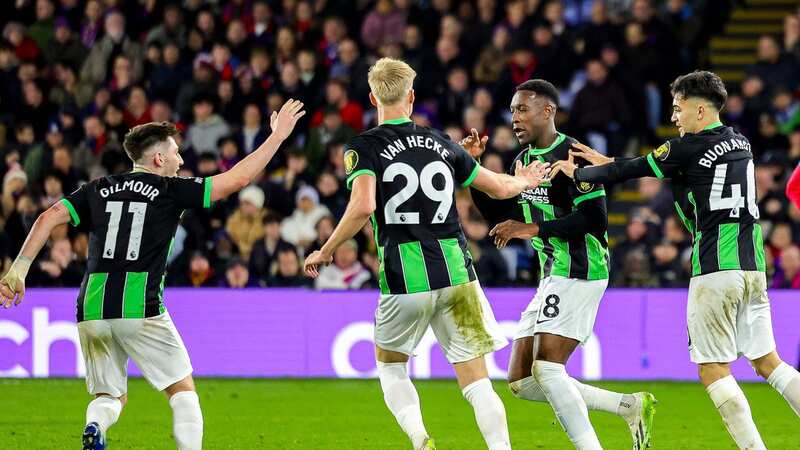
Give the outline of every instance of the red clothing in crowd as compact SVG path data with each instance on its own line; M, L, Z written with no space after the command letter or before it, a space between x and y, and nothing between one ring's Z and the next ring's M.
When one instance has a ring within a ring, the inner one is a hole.
M350 100L342 107L338 109L343 123L353 129L356 133L360 133L364 129L363 120L364 110L357 102ZM324 109L321 108L316 111L312 118L310 126L314 127L319 125L322 123L324 115Z
M800 164L795 169L790 178L787 184L786 190L786 194L787 198L793 202L796 207L800 209Z

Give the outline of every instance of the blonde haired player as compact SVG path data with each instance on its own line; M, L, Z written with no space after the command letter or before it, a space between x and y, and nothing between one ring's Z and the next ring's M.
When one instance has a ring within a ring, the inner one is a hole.
M517 165L515 176L495 173L483 168L462 148L439 131L414 124L410 119L414 102L413 82L416 74L405 62L383 57L369 70L370 101L377 109L379 126L360 134L349 142L344 155L348 186L352 191L347 210L328 241L305 260L306 274L316 278L319 265L329 264L336 249L358 232L371 219L380 259L379 282L381 293L375 317L375 345L378 373L386 404L416 449L435 448L424 426L417 393L407 373L407 362L430 325L455 373L464 396L474 409L478 426L490 450L511 449L504 407L489 381L484 355L507 345L479 284L459 221L455 203L455 188L471 185L495 198L509 198L541 183L547 165L536 162L528 166Z
M203 419L192 376L192 368L187 351L163 303L164 278L171 241L185 209L206 207L245 187L261 172L304 114L301 102L290 100L270 116L272 133L262 145L228 171L209 178L178 177L177 173L183 162L174 137L179 132L172 123L152 122L134 127L125 136L124 147L133 164L132 172L100 178L86 184L51 207L38 217L11 268L0 281L0 303L7 308L23 301L25 290L25 279L29 268L55 227L70 222L76 226L83 222L91 228L88 263L77 303L78 332L86 365L86 382L89 393L97 397L87 406L86 423L82 438L84 450L101 450L106 448L105 436L108 428L116 422L127 399L127 366L129 357L133 359L149 383L166 394L173 412L173 433L178 449L195 450L202 447Z

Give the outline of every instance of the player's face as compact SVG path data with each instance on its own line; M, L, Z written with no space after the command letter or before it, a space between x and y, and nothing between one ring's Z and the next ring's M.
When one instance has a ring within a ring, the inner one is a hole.
M517 91L512 98L510 109L512 114L512 129L521 145L526 145L532 143L538 138L539 133L544 127L550 118L547 108L548 102L543 98L538 98L534 92L528 91Z
M700 100L695 98L684 98L680 96L673 96L673 112L670 120L677 126L681 138L686 133L695 133L699 131L698 126L699 120L704 111L704 106Z
M161 163L163 170L163 175L172 177L177 175L178 171L184 162L179 152L179 148L173 137L169 137L166 146L166 151L163 146L160 153Z

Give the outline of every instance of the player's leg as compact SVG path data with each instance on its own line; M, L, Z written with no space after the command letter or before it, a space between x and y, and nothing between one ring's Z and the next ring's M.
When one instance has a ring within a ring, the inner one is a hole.
M203 419L199 401L191 374L193 369L185 346L168 313L164 313L158 316L141 319L122 319L114 323L114 336L136 363L146 380L156 389L165 392L169 399L169 404L173 411L173 435L179 450L194 450L202 448L203 430Z
M430 438L424 425L421 410L419 396L407 372L407 363L409 355L382 349L375 346L378 374L385 403L394 416L401 428L407 435L411 441L414 449L424 449Z
M96 397L87 405L85 426L82 437L83 450L97 450L104 449L109 428L116 423L127 400L127 366L128 356L124 350L113 338L110 323L104 320L95 320L78 323L78 329L82 352L85 361L87 390Z
M580 450L598 449L602 448L588 416L588 410L579 390L571 381L565 370L565 364L579 343L578 340L547 333L537 333L534 339L534 362L532 370L534 378L541 388L547 398L557 417L575 447Z
M414 449L433 448L433 444L424 425L418 394L408 374L407 361L426 331L432 312L432 295L429 291L421 293L398 295L381 295L375 317L375 348L378 374L386 405L410 440Z
M194 450L202 448L203 428L203 418L198 396L195 387L192 376L188 375L183 379L169 386L163 390L169 400L169 404L173 412L173 433L178 449Z
M764 356L751 361L751 362L757 373L766 379L772 387L776 389L785 399L797 415L800 416L800 373L793 367L781 360L777 353L774 351Z
M511 449L505 409L502 401L494 390L490 379L489 379L484 357L482 356L471 360L453 364L459 386L463 395L473 408L477 424L483 436L489 450L502 450Z
M489 378L484 355L505 347L509 343L499 328L489 304L478 282L467 283L435 291L436 310L430 322L433 331L448 361L453 365L459 385L465 398L473 408L477 424L490 450L502 450L511 448L504 405L495 391Z
M751 364L757 373L769 382L785 399L796 414L800 415L800 373L793 367L783 362L776 351L772 327L769 300L766 289L766 275L761 272L744 272L749 300L741 309L737 323L737 344L741 353L750 360Z
M524 313L516 339L513 342L512 350L508 370L508 377L509 389L516 398L540 402L547 402L546 396L531 372L533 361L533 336L535 328L535 316L530 321L531 325L530 329L526 331ZM635 416L640 408L637 409L637 404L643 403L636 394L625 394L607 390L587 384L582 383L574 378L569 378L579 390L589 410L594 410L608 412L627 419ZM639 393L642 398L645 393Z
M732 270L693 277L690 281L687 309L687 325L690 341L690 353L692 362L698 364L700 379L720 415L729 433L739 447L743 449L765 449L764 444L753 420L749 404L743 392L730 371L729 363L737 359L739 350L737 344L737 317L745 306L746 290L744 272Z

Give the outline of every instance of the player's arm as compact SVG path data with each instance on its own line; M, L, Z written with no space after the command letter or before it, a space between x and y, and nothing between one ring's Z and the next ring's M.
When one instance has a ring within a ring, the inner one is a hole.
M476 166L477 173L471 185L477 189L485 193L493 199L506 199L514 197L526 190L537 187L544 181L550 164L537 161L532 162L526 167L518 160L515 165L515 175L499 174L480 166Z
M5 308L9 308L12 304L17 305L23 301L25 290L25 279L31 265L49 238L53 229L57 226L68 223L72 215L63 202L58 202L38 216L20 251L10 268L0 281L0 302Z
M786 196L794 203L796 207L800 209L800 164L795 169L790 178L787 184L786 191Z
M537 236L543 238L556 237L568 240L596 231L602 231L607 225L607 214L604 190L601 186L592 191L578 196L573 199L575 210L571 213L560 218L539 223L523 223L518 221L510 220L498 224L490 231L489 235L495 237L495 245L501 248L507 245L508 241L515 238L527 240Z
M222 199L233 193L237 192L247 186L266 166L272 158L282 143L292 132L297 122L305 113L302 102L289 99L281 108L279 112L273 112L270 121L272 132L268 138L253 152L226 172L211 177L211 188L210 201L216 201Z
M333 255L337 248L358 233L364 226L376 208L376 178L372 175L364 174L355 178L352 182L352 192L345 212L332 234L320 250L314 252L305 259L304 270L309 277L316 278L319 274L319 266L330 264L333 259Z
M606 157L595 150L579 143L573 143L568 159L557 162L552 166L550 176L554 177L560 172L573 179L577 182L602 183L610 183L649 176L663 178L663 174L656 164L651 152L646 157L626 158L618 158ZM578 167L573 158L581 158L593 165L583 167Z

